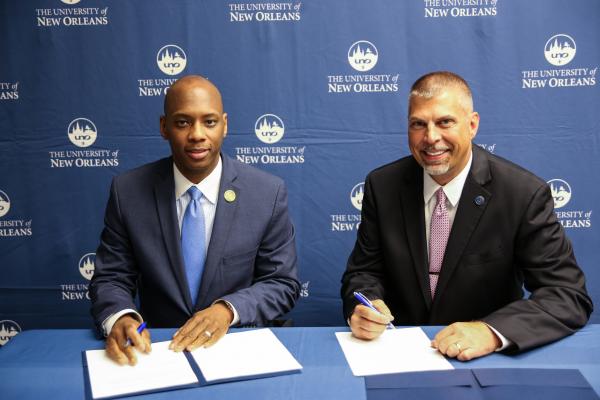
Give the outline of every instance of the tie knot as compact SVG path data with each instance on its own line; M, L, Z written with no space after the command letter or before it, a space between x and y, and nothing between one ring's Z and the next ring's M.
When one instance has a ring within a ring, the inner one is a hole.
M199 201L202 196L202 192L195 186L191 186L187 191L188 193L192 199L192 200Z
M440 187L436 193L437 204L444 203L445 203L446 197L442 187Z

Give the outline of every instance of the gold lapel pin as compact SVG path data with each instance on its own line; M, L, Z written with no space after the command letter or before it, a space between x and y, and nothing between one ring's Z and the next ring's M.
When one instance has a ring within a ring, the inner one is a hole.
M226 190L224 193L224 198L226 201L230 203L235 201L236 197L236 193L232 190Z

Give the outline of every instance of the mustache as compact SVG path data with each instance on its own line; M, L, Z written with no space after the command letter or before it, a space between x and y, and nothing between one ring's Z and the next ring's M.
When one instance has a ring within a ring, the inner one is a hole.
M428 146L423 148L422 151L436 152L437 151L445 151L451 149L447 146L441 145L435 146L435 145L433 146Z

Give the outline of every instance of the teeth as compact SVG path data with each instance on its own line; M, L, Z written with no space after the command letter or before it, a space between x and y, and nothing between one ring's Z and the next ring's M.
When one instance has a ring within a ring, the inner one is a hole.
M446 150L442 150L438 151L426 151L427 154L433 156L435 156L443 154L445 151Z

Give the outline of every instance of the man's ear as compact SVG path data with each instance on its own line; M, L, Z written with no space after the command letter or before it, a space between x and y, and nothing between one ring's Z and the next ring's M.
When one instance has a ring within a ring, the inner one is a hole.
M477 112L473 112L471 115L470 124L470 128L471 140L474 139L477 133L479 125L480 120L480 116Z
M168 135L166 129L166 118L164 115L160 117L160 128L161 136L166 140L168 139Z

